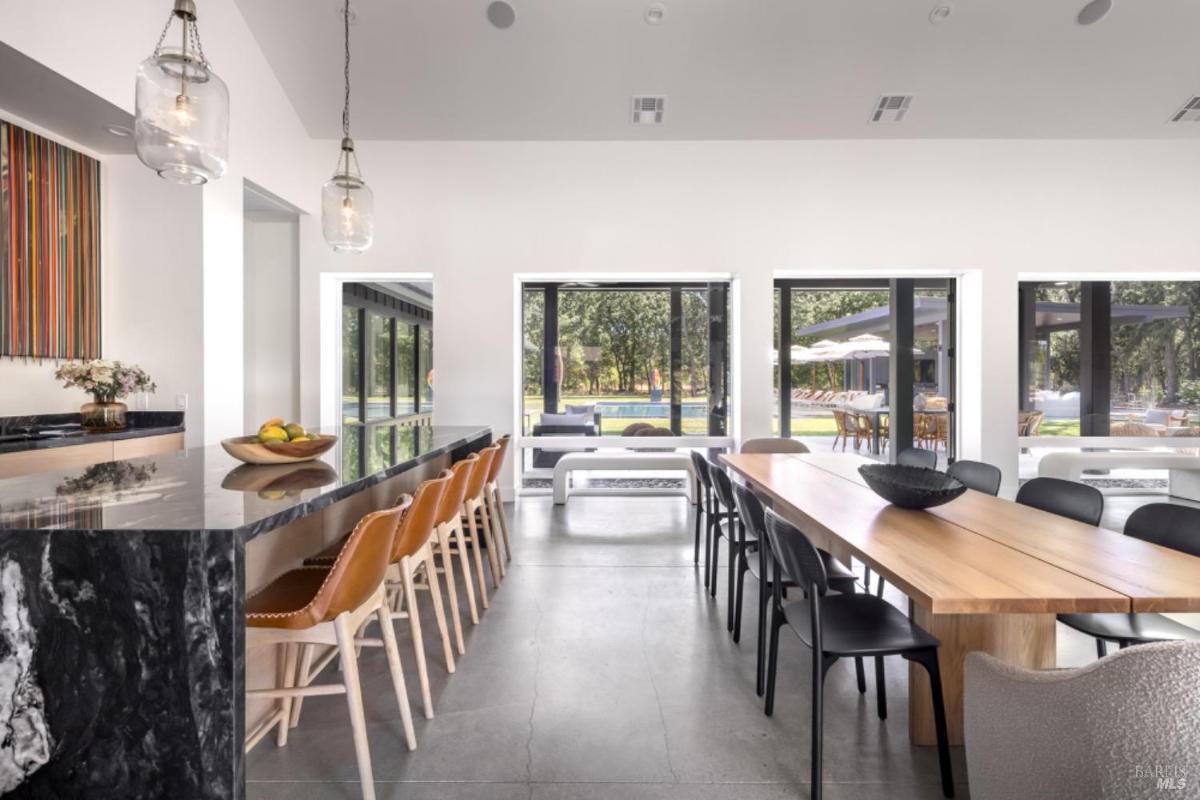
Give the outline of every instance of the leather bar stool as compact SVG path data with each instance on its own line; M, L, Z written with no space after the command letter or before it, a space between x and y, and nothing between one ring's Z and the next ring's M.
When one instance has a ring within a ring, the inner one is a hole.
M473 546L476 563L478 584L484 609L490 607L486 589L480 547L486 548L494 588L498 586L503 576L487 510L486 487L493 461L501 449L500 444L492 444L479 451L475 469L469 482L462 511L467 527L467 541Z
M455 660L446 623L444 606L430 543L434 536L437 512L441 498L451 480L448 475L423 482L416 491L411 506L400 521L387 569L386 584L392 619L408 619L416 660L424 714L428 720L434 716L419 608L416 599L417 588L428 588L431 594L436 623L441 637L447 672L455 672ZM309 559L304 563L316 565L328 563L329 550ZM422 576L425 583L417 584Z
M385 579L401 516L411 501L407 496L398 507L366 515L349 535L330 567L305 567L287 572L246 599L246 645L279 645L284 665L282 687L246 691L249 698L279 698L280 706L247 737L244 748L248 751L275 727L278 745L285 746L293 718L293 704L308 696L346 694L363 800L374 800L375 793L357 659L357 646L381 643L386 653L408 750L416 749L416 741L405 683L385 589ZM311 685L311 675L297 676L296 649L303 646L310 650L313 645L331 646L341 662L342 683ZM355 633L374 616L380 624L381 641L355 639Z
M501 448L494 456L485 487L485 494L492 521L493 535L503 551L503 559L499 560L502 578L507 573L506 562L511 561L511 545L507 520L503 506L503 501L498 482L500 472L511 441L510 435L506 434L495 443Z
M440 572L445 572L457 648L460 655L465 652L456 584L453 567L453 556L458 554L472 622L478 624L479 619L471 571L461 519L461 508L465 498L468 484L478 456L472 454L453 465L450 471L451 479L442 497L436 516L436 539L432 545L441 558Z

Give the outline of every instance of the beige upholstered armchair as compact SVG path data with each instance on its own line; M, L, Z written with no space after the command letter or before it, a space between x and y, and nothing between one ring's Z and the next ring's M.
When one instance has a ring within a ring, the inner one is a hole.
M1173 642L1130 647L1078 669L1036 671L1009 665L981 652L968 654L965 666L965 741L972 800L1092 800L1144 798L1200 798L1200 642Z

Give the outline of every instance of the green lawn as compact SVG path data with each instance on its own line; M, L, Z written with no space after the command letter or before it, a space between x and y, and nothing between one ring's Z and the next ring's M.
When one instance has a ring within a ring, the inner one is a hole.
M836 423L831 414L826 416L802 417L791 420L792 436L817 437L836 435ZM1080 436L1080 424L1078 419L1046 419L1039 430L1041 436ZM648 396L644 394L627 395L573 396L562 400L563 404L586 404L596 402L648 402ZM602 435L618 435L629 425L635 422L655 421L651 420L603 416L602 421ZM534 422L543 410L543 397L530 395L524 398L524 410ZM705 435L707 430L705 418L683 418L684 434ZM693 398L687 397L685 403L704 403L704 397ZM778 430L778 422L776 418L774 430Z
M1074 436L1076 437L1080 435L1080 421L1076 419L1047 419L1040 425L1039 435L1044 436Z

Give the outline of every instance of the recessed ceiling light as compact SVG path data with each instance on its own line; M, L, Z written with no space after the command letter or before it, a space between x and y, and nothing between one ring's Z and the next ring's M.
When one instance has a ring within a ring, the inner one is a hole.
M929 20L931 24L940 24L949 18L952 14L954 10L954 6L952 0L944 0L933 7L929 14Z
M647 24L652 25L657 25L664 21L667 11L666 6L660 2L654 2L647 7L644 13L644 18Z
M487 6L487 17L490 23L497 29L506 29L512 26L515 21L515 10L511 4L502 0L496 0Z
M1091 0L1079 12L1077 18L1077 24L1084 26L1091 25L1103 19L1113 8L1113 0Z
M103 127L105 131L114 136L123 138L127 138L133 135L133 131L128 127L121 125L111 124L113 125L104 125Z

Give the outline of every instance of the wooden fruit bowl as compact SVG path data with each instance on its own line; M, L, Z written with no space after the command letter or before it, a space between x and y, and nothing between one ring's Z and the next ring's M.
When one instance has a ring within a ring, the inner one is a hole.
M304 442L280 442L260 443L255 436L244 436L224 440L220 443L226 452L238 460L251 464L284 464L308 461L315 459L333 447L337 440L337 436L324 436Z

